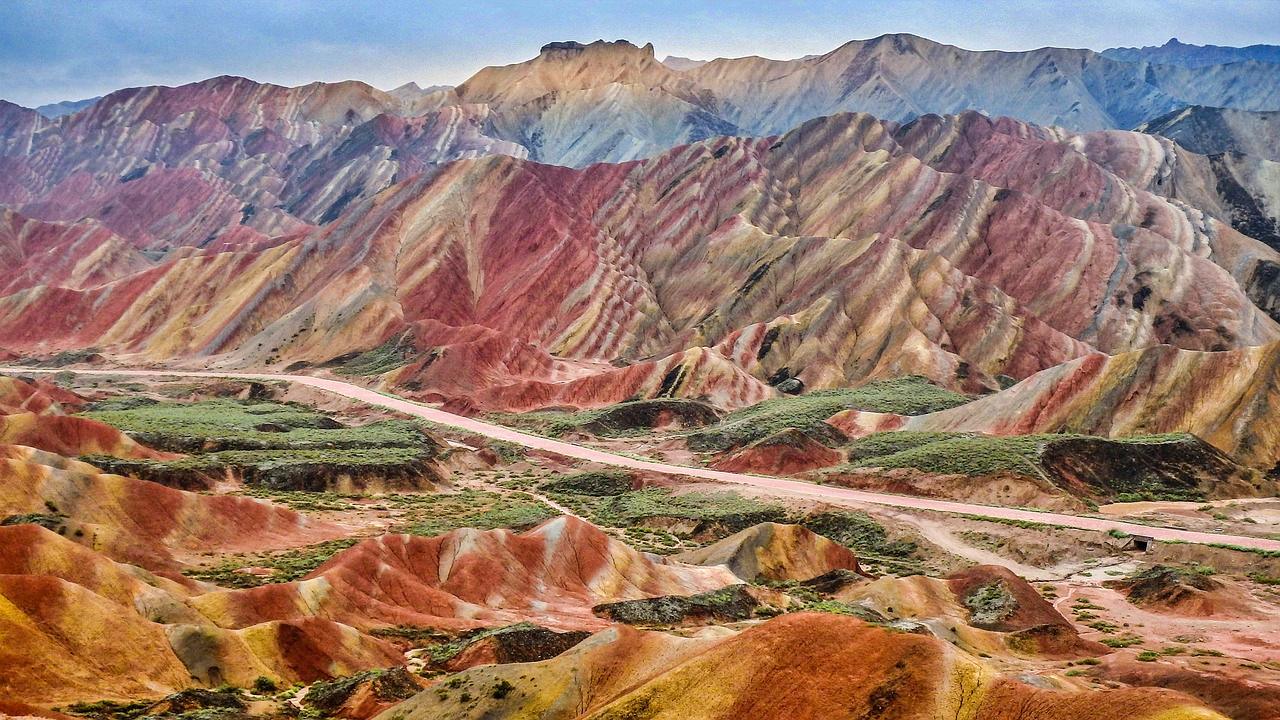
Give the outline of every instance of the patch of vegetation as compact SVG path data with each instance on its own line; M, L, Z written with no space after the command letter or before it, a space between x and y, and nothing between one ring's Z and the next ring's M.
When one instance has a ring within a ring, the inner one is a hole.
M323 490L336 475L368 476L380 479L408 478L432 473L425 464L433 458L433 453L421 447L370 447L349 449L247 450L229 450L189 456L171 460L129 459L101 455L85 456L80 458L108 473L127 475L171 485L199 486L205 478L218 477L229 471L235 472L249 485L282 490L302 488L317 491Z
M549 493L567 493L577 495L604 497L621 495L632 490L632 479L630 473L623 471L593 471L561 476L555 479L541 484L540 488Z
M700 525L719 525L730 534L762 522L786 522L787 510L777 504L759 502L729 491L708 493L696 492L677 494L663 488L645 488L611 496L596 496L547 492L548 496L589 519L597 525L619 528L651 525L650 519L659 518L696 521Z
M1144 650L1137 654L1136 659L1141 662L1153 662L1157 660L1161 657L1160 653L1148 650Z
M970 610L971 624L980 627L996 625L1011 617L1017 610L1018 604L1008 586L1002 581L998 580L977 588L964 597L963 603Z
M510 633L526 632L542 630L540 626L530 622L520 622L512 625L467 633L462 636L424 645L432 665L442 665L450 661L472 644L490 637Z
M914 557L918 551L918 547L914 542L890 539L885 528L865 513L854 511L831 511L796 518L798 523L819 534L856 551L859 557L902 560Z
M303 700L304 706L325 712L335 712L363 685L369 685L371 694L375 699L383 701L395 701L407 699L420 692L421 688L404 667L386 669L372 669L351 676L315 683L309 689Z
M495 685L491 694L494 699L502 699L508 696L515 688L515 686L505 679L500 679Z
M44 359L32 357L24 357L19 360L20 364L51 368L65 367L69 365L89 362L100 356L101 352L100 348L92 347L82 349L62 351Z
M1252 553L1261 557L1270 559L1273 558L1280 558L1280 551L1268 550L1223 543L1211 543L1208 547L1213 547L1241 552L1245 552Z
M91 410L81 415L112 425L151 447L175 452L194 453L230 450L345 450L365 448L431 448L435 444L411 421L385 420L354 427L345 427L323 414L299 405L223 398L190 402L158 402L126 408Z
M916 375L892 380L869 383L860 387L848 389L819 390L801 395L774 398L731 413L716 425L691 433L687 436L690 448L699 451L717 451L742 446L789 428L825 435L833 431L824 421L836 413L852 409L867 411L916 415L952 408L969 402L971 398L935 385Z
M816 612L852 616L868 622L881 624L885 622L884 618L877 613L863 606L832 599L821 599L816 601L804 603L798 610L809 612Z
M65 524L66 516L59 514L28 513L7 516L0 522L0 526L10 526L28 524L38 525L52 531L56 532Z
M82 459L108 472L129 475L187 489L199 489L230 472L241 476L247 484L277 489L325 490L345 478L358 485L367 481L418 486L423 478L434 479L436 473L430 463L446 450L413 422L388 419L350 428L306 406L253 400L215 399L192 402L145 401L126 398L99 403L83 415L122 429L146 445L159 449L190 454L173 460L128 459L105 456L86 456Z
M1018 436L996 436L968 433L894 431L874 434L848 443L849 463L825 472L835 474L863 468L912 469L928 473L949 475L982 476L1007 472L1052 481L1042 461L1047 449L1068 441L1088 440L1122 447L1128 445L1149 445L1185 441L1188 436L1181 434L1158 435L1111 439L1065 434L1049 434ZM1177 500L1196 499L1200 497L1199 489L1170 482L1164 474L1154 472L1108 479L1112 488L1098 488L1104 492L1112 492L1115 501L1164 499Z
M338 553L356 544L356 538L342 538L302 548L274 553L248 555L225 559L212 568L187 570L183 573L192 578L228 588L249 588L277 582L287 582L300 579L314 570ZM241 572L245 567L259 567L271 570L271 574L267 576Z
M74 703L65 707L64 711L70 714L102 720L133 720L142 716L156 703L150 700L123 702L104 700L103 701Z
M341 357L327 364L336 374L351 376L369 376L380 375L408 364L417 355L410 336L406 333L389 339L381 345L370 350Z
M718 420L717 410L702 401L677 398L631 400L601 408L581 410L545 410L521 413L495 413L488 416L490 421L548 437L561 437L571 432L584 431L603 437L625 437L649 434L659 418L674 418L687 427L707 424Z
M191 688L174 693L158 701L146 700L130 702L101 701L90 703L77 703L64 708L68 713L101 720L135 720L139 718L173 718L177 720L219 720L243 717L247 706L242 691L231 686L215 689Z
M503 464L510 464L524 460L527 456L527 450L524 446L509 442L497 440L490 440L487 445L498 457Z
M1000 437L964 434L930 434L926 435L944 435L942 438L911 438L921 442L908 444L905 448L882 455L868 455L865 449L845 467L852 468L909 468L931 473L978 476L1009 472L1035 477L1044 476L1035 461L1046 442L1057 436L1026 436ZM892 444L877 438L869 445ZM864 443L876 437L864 438Z
M245 487L240 494L266 500L285 505L295 510L320 512L325 511L345 511L354 509L358 506L353 501L361 496L345 495L327 491L314 491L284 490L265 487Z
M1099 642L1110 647L1120 649L1143 644L1144 641L1142 637L1129 633L1119 637L1112 637L1102 638Z
M527 529L559 515L556 511L529 495L522 493L501 494L492 492L465 489L454 493L424 494L419 495L391 494L383 498L387 505L405 510L404 519L396 531L432 537L464 526L484 530L503 528L518 530Z
M594 612L617 622L644 626L675 625L690 620L715 619L724 622L742 621L751 618L760 604L746 589L746 585L733 585L715 590L688 596L666 596L608 603L596 606Z

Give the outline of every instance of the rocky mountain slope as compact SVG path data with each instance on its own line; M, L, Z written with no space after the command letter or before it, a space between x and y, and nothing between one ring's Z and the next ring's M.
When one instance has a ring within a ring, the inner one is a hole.
M953 387L995 388L998 375L1019 378L1096 350L1119 352L1165 343L1189 349L1221 351L1280 339L1280 328L1266 312L1279 281L1259 269L1280 262L1276 251L1154 192L1146 169L1172 150L1132 132L1077 136L972 114L898 126L863 115L843 115L810 122L783 136L756 140L724 138L679 148L649 161L572 170L502 156L459 162L397 185L372 200L355 203L335 223L261 248L186 252L127 277L85 289L38 285L0 299L0 346L26 353L95 346L156 358L227 354L239 363L325 362L347 350L369 349L407 332L413 361L393 379L422 392L496 408L605 404L640 394L708 395L727 407L759 401L779 380L795 376L809 388L916 373Z
M1142 123L1136 130L1171 138L1187 149L1202 155L1216 155L1226 153L1247 155L1267 161L1280 161L1280 112L1248 111L1202 106L1190 106Z
M1192 67L1200 67L1248 61L1280 63L1280 46L1261 44L1239 47L1212 45L1198 45L1183 43L1176 38L1172 38L1161 46L1129 47L1110 48L1101 52L1103 57L1126 62L1145 62Z

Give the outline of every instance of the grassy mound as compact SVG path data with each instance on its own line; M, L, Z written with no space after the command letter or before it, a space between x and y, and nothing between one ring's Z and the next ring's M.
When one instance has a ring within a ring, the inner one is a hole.
M345 427L323 414L302 406L280 403L216 399L193 402L153 402L139 404L135 398L123 402L97 404L81 415L112 425L153 448L185 453L233 450L346 449L377 447L419 447L429 442L427 437L413 422L395 420L381 421L354 427Z
M379 421L349 428L327 416L306 407L282 403L217 399L192 402L159 402L131 397L96 404L84 415L117 427L150 447L191 455L171 461L133 460L93 455L83 459L109 472L129 475L185 489L205 488L211 480L232 471L250 484L268 488L321 491L339 484L414 487L439 480L431 462L445 449L412 422L396 420Z
M715 408L701 401L676 398L661 398L623 402L602 408L575 411L571 410L545 410L522 413L496 413L489 416L490 421L549 437L560 437L579 430L603 437L623 437L650 432L662 420L673 422L682 427L703 426L717 421L720 415Z
M835 443L841 436L823 421L837 413L851 408L865 411L915 415L943 410L967 403L971 398L929 383L925 378L911 376L887 381L873 382L856 388L815 391L801 395L774 398L731 413L718 424L690 434L688 439L691 449L702 451L718 451L741 446L790 428L802 430Z
M827 471L836 474L859 468L912 469L935 474L979 476L1007 473L1040 478L1075 493L1084 493L1117 500L1203 500L1206 488L1221 479L1237 476L1246 481L1249 472L1191 434L1175 434L1114 438L1061 434L1049 434L1005 437L960 433L898 431L870 435L847 444L849 463Z

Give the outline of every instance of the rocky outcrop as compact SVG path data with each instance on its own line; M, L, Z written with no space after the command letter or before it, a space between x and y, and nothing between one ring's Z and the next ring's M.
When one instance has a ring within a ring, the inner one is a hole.
M1161 565L1156 565L1137 572L1125 579L1107 581L1107 585L1120 590L1133 603L1154 611L1194 617L1235 616L1250 616L1249 604L1233 589L1224 582L1197 571Z
M735 622L751 619L762 605L758 596L762 592L742 584L688 596L665 596L600 604L594 607L593 612L609 620L631 625L652 626L677 626Z
M757 473L767 475L787 475L803 473L837 464L844 459L843 453L828 447L803 430L791 428L760 439L715 461L712 465L715 469L733 472Z
M857 556L849 549L801 526L768 522L755 525L705 547L683 553L675 557L683 562L706 566L724 565L741 579L749 582L794 580L803 581L837 570L859 571Z

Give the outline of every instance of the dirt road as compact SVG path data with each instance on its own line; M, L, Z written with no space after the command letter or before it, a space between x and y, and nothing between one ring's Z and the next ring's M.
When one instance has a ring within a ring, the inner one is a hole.
M780 496L835 502L841 501L1029 522L1094 531L1115 530L1152 537L1157 540L1205 544L1223 544L1263 550L1280 551L1280 540L1192 531L1130 523L1104 518L1045 512L840 488L775 477L735 473L643 460L520 432L509 428L446 412L432 407L337 380L300 375L281 374L168 370L75 370L69 371L79 374L137 377L190 377L292 382L485 436L531 448L610 466L704 479L723 483L752 486ZM67 369L0 368L0 372L34 374L67 371Z

